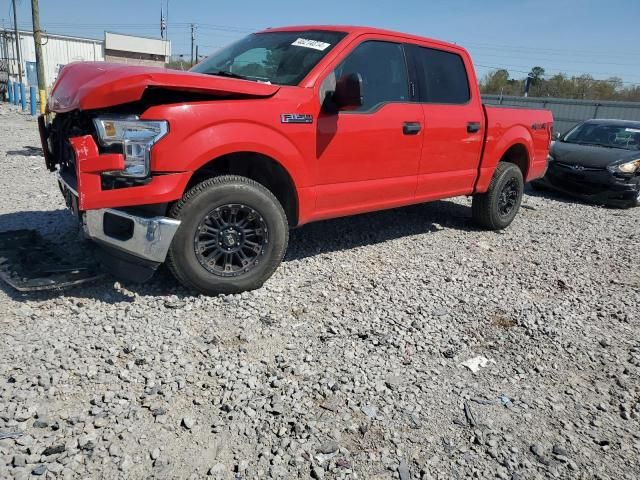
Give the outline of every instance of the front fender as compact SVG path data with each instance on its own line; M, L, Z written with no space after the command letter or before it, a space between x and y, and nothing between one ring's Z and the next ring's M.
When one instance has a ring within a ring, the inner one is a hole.
M475 191L480 193L485 192L488 188L496 168L498 164L506 152L515 145L522 144L525 148L527 152L528 170L531 170L534 148L533 139L528 129L521 125L515 125L508 127L491 127L488 132L478 178L476 185Z
M200 111L186 110L180 112L174 109L170 114L162 117L170 119L170 133L154 146L151 164L152 171L158 172L195 171L207 163L226 154L241 152L252 152L268 156L278 163L288 172L297 188L303 188L311 185L310 171L304 159L304 155L290 139L270 125L248 120L238 120L206 121ZM202 127L197 124L203 121Z

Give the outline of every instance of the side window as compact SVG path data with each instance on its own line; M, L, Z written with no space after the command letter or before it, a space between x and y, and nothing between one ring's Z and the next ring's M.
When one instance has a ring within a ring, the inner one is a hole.
M462 59L458 54L434 49L414 46L413 49L420 90L421 101L429 103L454 104L464 104L470 100L470 92L467 73Z
M321 100L325 98L326 94L334 89L336 80L351 73L359 73L363 81L363 105L356 111L369 111L386 102L409 102L409 87L407 69L402 44L379 41L365 41L354 49L327 77L320 88Z

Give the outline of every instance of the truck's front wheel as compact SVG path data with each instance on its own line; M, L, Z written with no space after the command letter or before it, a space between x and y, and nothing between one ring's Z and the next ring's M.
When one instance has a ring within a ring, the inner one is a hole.
M503 229L510 225L518 212L522 199L524 187L522 172L514 163L500 162L497 167L487 192L473 196L472 207L472 215L475 222L484 227L493 230Z
M170 211L171 217L181 220L181 224L173 240L167 259L167 265L179 282L188 287L208 295L224 293L235 293L259 288L273 273L281 262L288 244L288 225L286 216L281 205L270 191L255 181L239 176L221 176L209 179L197 185L187 192L181 201L177 202Z

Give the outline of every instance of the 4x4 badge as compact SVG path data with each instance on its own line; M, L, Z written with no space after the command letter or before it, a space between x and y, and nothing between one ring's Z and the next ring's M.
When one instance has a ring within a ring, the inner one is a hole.
M281 114L281 123L290 123L305 124L309 124L313 123L313 116L309 114Z

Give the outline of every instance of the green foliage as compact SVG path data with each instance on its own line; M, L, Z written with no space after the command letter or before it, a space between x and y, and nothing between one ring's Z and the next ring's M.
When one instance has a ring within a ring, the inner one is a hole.
M569 76L563 73L555 74L551 76L545 75L545 69L536 65L531 71L532 81L528 96L537 97L548 97L599 100L640 101L640 85L625 85L620 77L612 77L606 80L596 80L591 75L585 74L578 76ZM524 78L520 79L510 78L508 70L500 69L486 74L479 83L482 94L502 94L508 96L522 96L524 91Z

